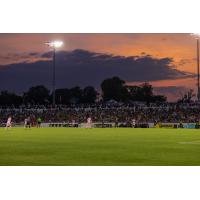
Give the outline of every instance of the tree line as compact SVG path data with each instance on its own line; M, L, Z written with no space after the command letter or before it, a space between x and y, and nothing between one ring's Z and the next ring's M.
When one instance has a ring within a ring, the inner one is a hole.
M99 101L106 102L104 101L114 100L120 102L140 101L148 103L155 102L166 102L167 98L161 95L155 95L153 92L153 88L151 84L145 83L139 86L130 86L126 85L124 80L123 80L118 77L113 77L104 80L101 84L101 91L99 92L92 86L88 86L82 89L79 87L68 88L64 88L56 89L55 94L56 92L56 104L69 104L92 103L96 103L94 102ZM22 104L41 105L47 105L52 103L52 94L49 89L42 85L31 87L28 91L23 93L22 95L18 95L14 93L11 93L7 91L1 91L0 96L0 105L7 106L12 106L10 105L18 106Z

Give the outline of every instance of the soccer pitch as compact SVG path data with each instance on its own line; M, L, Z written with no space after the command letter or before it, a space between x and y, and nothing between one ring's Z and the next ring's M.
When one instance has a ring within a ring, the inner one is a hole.
M119 128L104 128L100 129L96 128L91 129L77 128L31 128L31 130L25 130L22 128L14 128L11 130L5 131L2 127L0 130L0 165L7 166L11 165L16 166L163 166L167 165L180 166L187 166L200 165L200 130L174 129L141 129Z

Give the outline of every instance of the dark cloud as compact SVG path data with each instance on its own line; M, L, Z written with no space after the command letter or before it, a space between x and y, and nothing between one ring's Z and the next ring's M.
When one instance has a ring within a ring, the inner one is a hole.
M78 85L82 86L91 85L98 87L103 79L114 76L118 76L128 82L138 82L173 79L189 77L194 75L177 70L173 64L173 58L163 58L161 59L155 58L149 55L125 57L123 56L115 56L107 54L102 54L78 49L73 51L61 51L56 53L56 71L57 87L72 87ZM39 61L32 63L22 63L7 65L3 67L0 65L0 90L6 89L21 92L34 85L41 84L51 87L52 81L52 63L50 59L45 61ZM32 52L32 56L39 56L42 58L52 58L52 52L48 52L42 55Z
M36 52L31 52L30 54L29 52L29 56L38 57L40 57L40 53Z
M191 59L181 59L178 64L180 66L187 65L185 64L190 64L195 60ZM196 58L195 59L196 61Z
M28 53L9 53L6 55L0 55L0 59L5 60L9 60L13 61L13 60L21 62L20 61L25 59L27 60L30 60L32 58L40 58L41 56L41 54L37 52L32 52Z
M43 54L42 53L41 58L51 58L53 54L53 52L47 52Z

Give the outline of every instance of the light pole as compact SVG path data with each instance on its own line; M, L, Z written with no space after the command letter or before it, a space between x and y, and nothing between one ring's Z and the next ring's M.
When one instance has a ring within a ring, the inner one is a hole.
M199 70L199 37L197 40L197 88L198 86L197 95L198 101L200 101L200 84L199 86L200 82L199 77L200 79Z
M45 43L53 49L53 70L52 85L52 102L54 108L56 104L56 96L55 92L56 88L56 49L61 47L63 44L63 42L61 41L55 41L51 42Z
M199 63L200 65L199 60L199 41L200 33L196 33L194 34L190 34L194 36L195 36L197 44L196 42L196 52L197 58L196 56L197 62L197 98L199 102L200 100L200 68Z

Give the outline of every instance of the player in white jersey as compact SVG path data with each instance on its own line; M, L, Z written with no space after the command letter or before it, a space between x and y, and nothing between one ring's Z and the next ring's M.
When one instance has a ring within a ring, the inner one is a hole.
M12 117L10 115L7 120L6 126L5 128L7 131L7 129L12 127Z
M25 118L24 123L24 128L28 127L27 126L27 118Z
M88 117L87 119L86 128L92 128L92 121L91 117Z
M135 128L136 126L136 120L134 119L132 119L132 127Z

